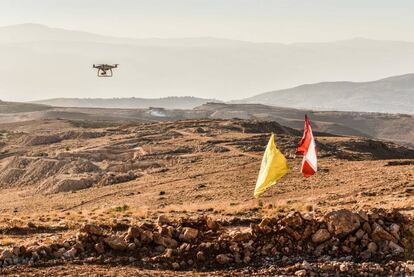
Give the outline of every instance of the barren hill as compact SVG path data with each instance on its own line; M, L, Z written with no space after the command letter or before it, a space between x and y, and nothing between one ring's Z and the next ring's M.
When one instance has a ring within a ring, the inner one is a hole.
M305 113L309 115L316 131L340 135L353 136L360 136L380 139L393 141L407 146L414 147L414 115L377 113L357 112L321 111L297 109L271 106L258 104L232 104L210 103L195 109L198 111L208 111L210 118L237 118L267 120L274 120L292 128L299 129L303 129L303 119Z
M208 103L192 109L181 110L160 108L138 109L78 108L51 107L42 105L1 102L0 107L0 122L6 123L21 122L33 120L56 119L74 120L85 126L110 126L117 124L143 122L152 122L187 119L229 119L236 118L243 119L270 120L279 122L283 125L299 130L303 129L303 120L305 112L309 115L312 121L315 131L323 133L350 136L360 136L391 141L414 148L414 115L352 112L317 111L275 107L257 104L238 104Z
M370 82L327 82L303 85L289 89L279 90L264 93L238 101L244 103L258 103L278 106L304 109L323 110L353 111L366 112L399 113L414 114L414 74L405 74L407 75L396 76Z

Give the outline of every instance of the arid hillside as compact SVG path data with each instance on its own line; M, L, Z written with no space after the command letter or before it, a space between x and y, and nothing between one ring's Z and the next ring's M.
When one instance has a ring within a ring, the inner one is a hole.
M303 110L268 106L257 104L238 104L208 103L192 109L167 109L156 107L145 109L121 109L53 107L41 105L7 102L0 102L0 123L6 123L21 122L33 120L49 120L62 119L75 121L84 126L105 126L121 125L126 123L151 122L191 119L231 119L235 118L255 120L276 121L285 126L299 130L303 129L303 115L308 114L316 132L348 136L357 136L388 141L414 148L414 115L375 113Z
M348 137L317 133L319 172L314 176L305 180L299 172L301 158L294 154L302 132L274 122L236 119L210 119L118 124L96 123L87 125L84 121L55 119L0 124L0 195L2 218L0 222L0 247L3 251L0 258L4 273L12 274L22 272L36 276L65 274L70 267L73 272L115 274L121 267L126 276L132 274L165 275L192 274L187 270L195 270L201 275L262 275L316 273L329 274L341 268L346 272L362 273L374 271L383 274L410 269L410 260L400 256L411 249L407 244L411 239L406 232L414 211L414 151L393 143L358 137ZM288 160L290 172L258 200L252 197L263 151L272 131L276 134L276 143ZM348 231L335 231L342 217L355 223ZM336 259L348 251L348 260ZM364 267L360 260L372 263ZM361 229L365 223L372 229ZM396 262L389 265L392 256ZM337 214L338 209L347 209Z

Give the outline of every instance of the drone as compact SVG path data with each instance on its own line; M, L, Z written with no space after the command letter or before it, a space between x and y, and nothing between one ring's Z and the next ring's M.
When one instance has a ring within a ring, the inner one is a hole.
M98 69L97 74L98 77L111 77L113 76L113 72L112 69L117 68L119 64L110 65L108 64L99 64L97 65L93 64L93 68L96 69Z

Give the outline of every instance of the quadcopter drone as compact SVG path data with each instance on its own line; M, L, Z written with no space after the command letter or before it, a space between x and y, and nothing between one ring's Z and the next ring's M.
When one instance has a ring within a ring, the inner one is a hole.
M111 77L113 76L113 72L112 69L117 68L119 64L110 65L108 64L99 64L97 65L93 64L93 68L96 69L98 69L97 74L98 77Z

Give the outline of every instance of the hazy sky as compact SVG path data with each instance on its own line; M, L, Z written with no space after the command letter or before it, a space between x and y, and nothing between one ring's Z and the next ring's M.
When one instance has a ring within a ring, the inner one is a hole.
M414 33L411 28L414 24L414 1L410 0L0 0L0 25L7 25L32 22L70 29L75 29L117 36L134 37L190 37L209 36L254 41L290 42L311 41L329 41L360 37L390 40L405 40L414 41Z

